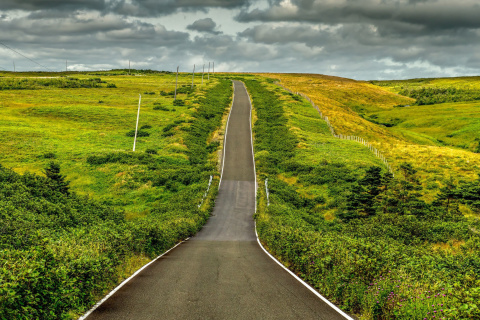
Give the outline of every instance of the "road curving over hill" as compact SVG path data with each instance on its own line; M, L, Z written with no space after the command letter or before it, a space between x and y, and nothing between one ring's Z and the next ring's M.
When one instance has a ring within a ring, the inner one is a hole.
M346 318L318 297L265 254L257 242L253 217L255 209L255 177L251 136L251 108L249 98L243 83L235 81L235 96L227 127L222 178L212 217L198 234L166 254L141 271L92 312L87 320L114 319L263 319L318 319L333 320Z

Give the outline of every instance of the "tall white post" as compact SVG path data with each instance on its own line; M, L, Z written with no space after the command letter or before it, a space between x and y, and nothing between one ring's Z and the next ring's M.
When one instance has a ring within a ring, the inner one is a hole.
M15 63L13 60L13 71L16 72Z
M174 97L174 101L176 101L177 90L178 80L178 74L179 66L177 66L176 80L175 93Z
M191 87L193 90L194 80L195 68L195 64L194 63L192 77L192 82Z
M209 80L210 64L210 61L209 63L207 76L207 80Z
M66 72L68 72L68 60L66 60Z
M139 94L139 100L137 116L136 127L135 131L135 135L133 147L133 151L135 151L137 135L138 131L139 117L140 112L141 98L141 94Z
M213 68L212 73L214 74L215 73L214 68L214 61L213 64Z
M129 73L128 73L130 76L130 59L129 62Z
M202 78L202 84L203 86L203 82L204 74L205 64L203 65Z

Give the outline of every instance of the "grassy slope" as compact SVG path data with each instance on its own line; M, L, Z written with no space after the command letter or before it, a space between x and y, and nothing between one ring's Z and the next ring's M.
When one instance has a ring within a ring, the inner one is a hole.
M480 136L480 102L466 102L446 103L423 106L413 106L405 108L392 108L378 112L369 109L365 110L368 117L375 117L380 123L394 123L392 130L406 136L411 140L420 144L440 145L447 145L472 150L477 147ZM419 88L451 88L473 90L479 91L480 87L480 77L465 77L463 78L428 79L418 79L399 81L377 81L373 83L395 93L405 90Z
M432 191L425 196L430 199L451 177L455 180L473 180L480 170L480 156L470 151L441 146L431 142L436 139L419 129L389 128L376 124L361 117L359 113L373 113L381 115L391 112L407 112L414 107L400 108L393 108L397 105L407 105L415 103L413 99L401 96L395 93L369 83L334 77L318 75L298 74L264 74L263 76L277 80L283 85L295 92L302 92L308 95L320 108L329 119L337 132L348 135L357 135L370 141L387 157L395 171L399 164L408 161L418 170L423 185ZM408 123L418 121L403 113L402 117L409 118ZM469 106L466 114L471 113L476 107ZM428 130L435 130L430 122ZM463 122L467 116L459 117ZM460 80L455 80L463 82L468 80ZM472 122L477 120L468 120Z
M283 109L288 120L287 125L297 138L299 142L294 155L291 161L299 163L302 165L311 165L316 166L327 163L344 165L348 171L356 171L358 175L363 172L367 167L374 165L381 166L381 161L374 156L366 147L355 142L346 140L340 140L332 136L325 122L320 117L318 111L313 108L309 102L302 100L298 101L281 89L271 83L268 88L279 93L279 100L284 102ZM328 199L325 204L317 206L317 210L327 219L333 219L334 199L328 196L328 189L326 185L320 186L316 185L304 186L300 183L297 183L297 178L293 175L287 173L287 176L279 175L279 178L292 185L296 185L300 194L308 198L323 197Z
M100 167L89 166L85 161L88 156L97 153L133 150L133 138L124 135L129 131L135 129L139 94L143 94L139 126L147 124L152 126L149 137L138 138L136 150L141 153L148 149L153 149L163 156L186 161L186 147L183 143L183 132L176 129L177 134L171 137L162 137L162 128L176 120L189 120L197 104L192 103L203 95L203 90L210 88L217 82L214 80L200 88L201 78L197 77L194 83L200 87L185 107L172 105L173 99L170 95L165 97L159 95L160 91L172 92L175 88L175 76L171 74L161 74L132 76L120 75L113 72L100 75L102 80L115 84L117 88L68 89L54 88L35 90L10 90L0 91L0 163L21 173L26 171L40 173L50 159L45 159L43 155L50 152L55 154L74 191L109 202L127 211L129 215L139 214L149 208L149 202L154 201L159 189L147 184L140 184L132 180L132 176L139 170L144 170L140 165L110 164ZM3 77L38 77L38 74L22 74L2 73ZM191 76L187 74L179 76L179 85L190 84ZM99 76L95 74L69 74L75 78L86 79ZM154 102L171 111L154 110ZM179 94L178 99L187 99L187 94ZM155 95L145 94L155 91Z

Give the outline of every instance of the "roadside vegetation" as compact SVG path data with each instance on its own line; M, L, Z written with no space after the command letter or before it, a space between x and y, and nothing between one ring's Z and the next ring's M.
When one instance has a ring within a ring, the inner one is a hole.
M452 179L433 193L422 185L420 174L408 160L397 164L395 177L388 173L376 157L360 144L333 138L315 109L309 103L271 84L276 81L250 80L246 83L253 101L256 118L254 126L257 172L260 183L258 209L256 217L260 239L269 250L287 266L314 286L325 296L345 310L358 315L363 319L474 319L480 316L478 301L480 297L480 258L477 253L480 248L479 219L465 217L460 208L467 208L476 215L480 214L480 178L458 182ZM345 106L337 106L336 112L356 116ZM270 202L267 206L265 184L267 179ZM331 123L343 121L331 116ZM380 127L377 132L389 133ZM398 103L399 98L395 97L392 101Z
M231 102L232 88L230 80L214 79L202 87L197 79L195 89L190 88L191 75L180 76L181 91L176 98L184 104L174 106L171 93L175 83L175 76L167 73L142 74L136 77L118 74L111 75L107 72L102 75L108 83L114 83L118 88L96 87L69 88L50 86L43 88L1 90L0 121L1 140L0 179L0 319L65 319L76 318L116 285L152 258L198 231L210 214L218 185L217 150L220 145L221 126ZM140 121L141 132L149 133L137 139L137 152L130 151L134 140L127 133L135 128L138 93L142 94ZM208 196L204 199L210 176L214 177ZM89 79L92 75L80 73L74 77Z

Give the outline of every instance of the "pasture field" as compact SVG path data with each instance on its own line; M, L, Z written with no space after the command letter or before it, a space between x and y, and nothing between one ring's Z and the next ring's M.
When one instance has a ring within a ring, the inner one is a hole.
M173 102L175 75L162 72L134 71L134 76L121 70L108 72L64 74L0 74L0 206L0 319L71 319L86 311L107 292L155 256L197 232L209 217L219 182L218 163L224 127L233 92L231 81L213 77L202 85L197 75L194 90L190 88L191 74L180 74L177 102ZM143 95L136 152L132 152L139 93ZM208 190L210 175L214 182Z
M398 172L394 179L369 150L358 143L333 138L317 111L306 101L285 91L274 84L275 80L246 80L254 107L254 145L259 183L259 199L256 217L258 234L263 244L283 263L344 310L355 314L361 319L474 319L480 316L478 301L480 297L480 263L478 252L480 248L479 219L465 217L458 209L462 206L479 214L480 201L461 200L462 195L468 198L479 191L479 181L457 185L452 184L436 192L433 200L426 200L423 194L433 192L423 187L419 180L419 173L408 163L398 164ZM285 75L273 75L277 79Z
M362 82L329 76L301 74L262 74L295 92L302 92L312 99L329 119L338 134L359 136L369 141L386 156L395 173L399 173L399 165L407 160L418 172L418 176L425 190L424 199L433 200L435 193L451 179L455 181L473 181L480 171L480 155L474 152L478 146L478 108L479 102L461 102L437 105L415 106L415 99L397 94L402 90L406 90L408 84L419 89L428 82L432 88L454 84L468 90L475 90L480 84L476 78L430 79L404 81ZM469 209L461 207L465 214L473 214Z
M417 100L411 106L398 105L388 109L377 112L368 108L361 110L356 110L371 121L390 127L392 131L404 136L409 140L418 144L442 146L450 146L476 152L480 152L480 77L466 77L464 78L430 79L419 79L400 81L376 81L372 83L394 92L413 97Z
M111 163L100 167L88 164L87 160L89 156L106 153L132 151L133 139L125 134L135 129L139 95L142 95L141 113L139 127L150 136L138 137L136 150L141 153L148 151L156 153L158 157L168 157L180 162L187 160L183 128L188 127L199 100L207 89L212 88L218 81L214 79L201 87L201 76L195 79L196 90L189 94L186 89L190 88L191 74L182 74L179 78L179 89L184 93L179 93L177 98L186 102L184 106L173 106L173 95L161 96L160 92L172 93L175 88L175 75L167 73L140 73L130 76L120 72L68 74L69 78L84 80L96 78L106 82L97 88L68 88L49 86L42 86L35 89L7 90L0 90L0 163L20 173L27 172L41 173L46 164L53 160L61 162L62 172L67 176L73 190L79 194L90 196L126 211L127 215L136 215L148 210L158 197L157 187L134 180L134 175L145 170L146 165L119 163ZM51 75L36 74L2 73L0 79L0 83L8 83L13 79L20 81L45 81L68 80L68 78L50 78ZM167 132L174 134L168 135L162 130L167 126L174 126ZM111 84L115 84L116 88L107 88Z

